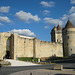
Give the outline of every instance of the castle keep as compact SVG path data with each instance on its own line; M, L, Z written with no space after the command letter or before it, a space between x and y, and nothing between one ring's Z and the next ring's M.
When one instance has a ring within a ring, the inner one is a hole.
M55 27L52 29L51 34L51 41L54 42L62 43L63 49L63 55L67 57L70 56L74 56L75 54L75 28L71 22L70 21L69 19L68 21L63 29L61 29L61 28L58 24L57 28Z
M63 55L66 56L74 55L75 53L75 49L74 51L75 47L75 43L74 45L75 39L75 28L69 20L68 21L65 27L66 28L61 29L61 28L58 24L58 26L53 28L51 32L51 42L45 41L40 41L39 39L32 37L23 36L16 33L12 33L4 32L0 33L0 59L3 59L4 55L6 58L16 59L16 55L18 57L34 57L39 58L55 56L59 57L63 57Z

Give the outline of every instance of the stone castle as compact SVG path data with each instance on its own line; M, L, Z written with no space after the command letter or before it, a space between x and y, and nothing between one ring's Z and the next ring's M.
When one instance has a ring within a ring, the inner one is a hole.
M2 58L4 57L12 59L16 59L16 55L18 57L28 57L43 58L55 56L57 57L70 56L75 54L75 28L71 22L70 21L69 19L68 22L67 22L65 27L62 29L61 28L58 24L58 26L53 28L51 32L51 42L45 41L40 41L39 39L32 37L23 36L16 33L2 32L0 34L0 59L4 59Z

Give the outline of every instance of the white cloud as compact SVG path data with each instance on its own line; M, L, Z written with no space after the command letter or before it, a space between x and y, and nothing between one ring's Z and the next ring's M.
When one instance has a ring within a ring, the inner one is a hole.
M73 5L69 11L70 13L74 13L75 11L75 5L74 7Z
M0 8L0 12L4 13L8 13L10 8L10 6L5 7L3 6L1 7Z
M34 17L31 13L23 12L25 11L20 11L16 13L15 16L19 19L23 21L28 22L34 21L37 22L41 20L38 16L39 15L34 15Z
M69 15L64 14L62 18L60 19L65 20L69 19Z
M47 17L43 19L44 20L46 24L51 25L59 25L57 24L61 25L61 27L65 26L67 21L68 21L68 19L71 21L74 26L75 26L75 7L73 6L72 5L71 9L70 9L68 14L64 14L61 18L57 19L52 18L48 17ZM48 26L44 27L47 28L47 27Z
M56 2L50 1L51 2L41 1L41 3L39 3L45 7L53 7L55 3Z
M50 11L46 10L43 11L44 15L46 15L50 14Z
M46 17L46 18L43 19L45 22L46 23L50 25L59 25L57 24L62 25L63 25L63 21L59 19L55 19Z
M51 27L48 25L43 27L46 29L49 29Z
M0 25L3 25L1 22Z
M65 22L69 19L70 19L70 20L73 24L74 26L75 24L75 13L71 13L70 15L65 15L67 14L63 15L62 19L64 23Z
M71 4L75 4L75 0L70 0L71 2Z
M0 21L9 23L10 22L11 22L9 18L6 16L4 17L0 16Z
M72 6L70 10L69 11L70 15L69 13L68 17L71 21L73 24L74 26L75 24L75 6ZM75 1L75 0L74 0L74 1Z
M75 27L75 13L72 13L69 17L69 18Z
M8 32L17 33L21 35L32 37L36 37L36 36L33 31L32 33L29 29L20 29L16 30L18 29L14 29Z

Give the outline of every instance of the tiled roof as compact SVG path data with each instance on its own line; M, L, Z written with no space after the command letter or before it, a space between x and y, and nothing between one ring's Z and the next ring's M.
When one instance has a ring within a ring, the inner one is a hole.
M54 28L50 31L54 31L56 28L56 26L54 26Z
M67 22L65 27L66 29L69 28L75 28L71 22L70 21L69 19L68 22Z
M57 30L62 30L59 24L57 27Z

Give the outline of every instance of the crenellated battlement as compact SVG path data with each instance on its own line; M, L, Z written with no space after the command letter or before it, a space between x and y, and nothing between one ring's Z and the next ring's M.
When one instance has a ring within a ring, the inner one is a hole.
M56 42L58 43L47 41L40 41L40 44L44 44L53 45L62 44L60 43Z

